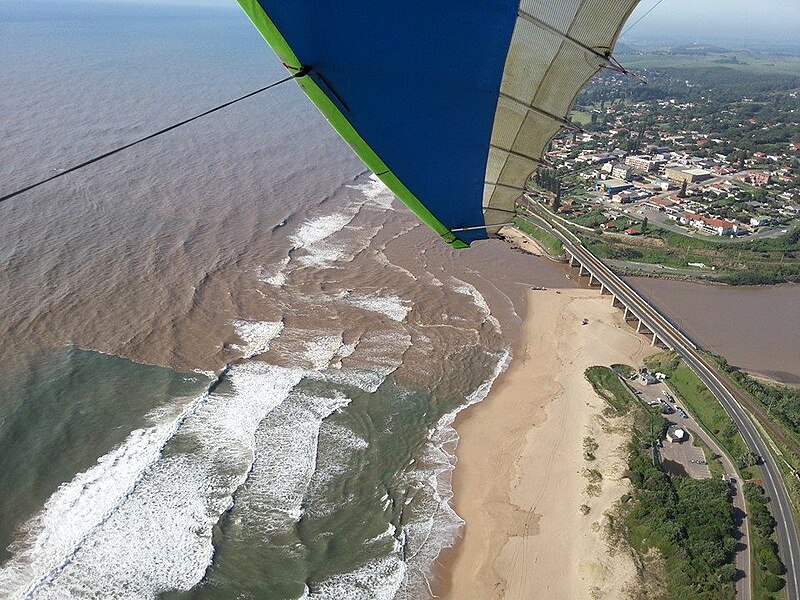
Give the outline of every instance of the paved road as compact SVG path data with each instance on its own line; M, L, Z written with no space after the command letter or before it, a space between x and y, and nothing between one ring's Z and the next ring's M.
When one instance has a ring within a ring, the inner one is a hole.
M766 492L772 500L771 509L777 522L778 542L782 559L786 567L786 596L792 600L800 597L800 544L788 495L778 469L766 443L737 398L740 393L735 387L717 374L716 370L698 350L696 345L667 319L645 301L619 277L591 253L572 234L548 224L550 232L560 240L566 249L582 262L607 289L613 293L652 331L669 347L682 356L686 363L710 389L739 429L748 448L762 457L764 463L759 467ZM548 215L532 201L529 206L549 222Z

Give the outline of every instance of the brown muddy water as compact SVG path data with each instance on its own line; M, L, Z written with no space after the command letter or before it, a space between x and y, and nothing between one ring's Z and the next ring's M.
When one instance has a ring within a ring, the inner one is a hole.
M752 373L765 376L783 383L800 384L800 285L733 287L662 279L633 277L626 280L659 308L701 346L724 357L732 364Z

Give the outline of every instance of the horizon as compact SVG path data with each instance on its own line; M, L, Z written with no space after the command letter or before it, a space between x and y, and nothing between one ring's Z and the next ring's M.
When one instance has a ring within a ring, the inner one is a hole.
M800 46L800 3L793 0L766 0L757 3L747 0L642 0L628 20L619 39L623 43L647 39L673 40L677 42L708 42L735 41L739 43L765 43L778 46ZM123 6L148 5L175 8L190 8L240 10L236 0L77 0L72 6L99 4L117 7ZM7 8L16 4L31 8L48 3L46 0L34 3L18 1L5 3ZM68 10L67 6L58 3L60 8Z

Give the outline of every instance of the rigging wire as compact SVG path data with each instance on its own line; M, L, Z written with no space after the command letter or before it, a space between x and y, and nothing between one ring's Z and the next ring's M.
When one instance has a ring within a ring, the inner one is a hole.
M275 87L296 78L302 77L310 73L310 68L302 66L296 73L232 100L226 102L182 121L92 158L66 169L62 170L51 176L0 197L0 202L3 202L58 178L78 170L148 140L152 139L191 122Z
M621 37L636 25L649 14L659 5L664 1L662 0L658 0L655 4L640 17L633 23L629 26L621 33L619 37Z

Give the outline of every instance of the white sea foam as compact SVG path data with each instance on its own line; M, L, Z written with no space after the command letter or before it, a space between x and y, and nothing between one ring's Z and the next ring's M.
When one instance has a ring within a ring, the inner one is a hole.
M258 322L241 320L237 320L233 322L237 335L246 343L239 348L247 358L262 354L268 350L270 346L270 342L280 334L284 327L283 322L279 321L275 322L263 321Z
M281 261L269 267L262 268L260 274L260 279L265 282L273 286L279 287L283 285L287 282L287 273L284 271L290 260L288 256Z
M377 251L374 256L378 262L384 266L388 267L401 273L414 281L418 281L418 277L407 269L401 266L391 262L383 251Z
M374 205L383 210L393 210L393 202L395 197L389 188L376 176L372 173L365 182L352 187L360 192Z
M455 540L464 522L449 504L453 496L451 482L452 472L455 467L456 459L454 452L459 435L452 425L458 413L475 403L482 401L488 394L494 382L510 363L511 353L506 351L499 355L492 375L473 391L457 409L442 416L434 427L430 430L422 463L428 466L426 470L415 469L409 473L410 487L420 490L413 499L418 503L415 513L426 515L425 518L409 522L404 528L406 535L405 546L408 569L402 586L396 596L396 600L412 600L430 593L428 575L437 556Z
M320 370L326 368L334 358L338 356L339 351L343 346L341 333L334 334L330 334L320 331L310 331L305 335L303 358L312 364L314 370Z
M394 598L403 581L407 567L396 552L385 557L375 560L349 573L335 575L321 582L309 597L321 600L390 600Z
M71 482L62 485L47 501L42 510L25 525L23 538L11 546L13 554L0 571L0 590L10 598L26 598L48 581L75 556L85 542L93 536L128 497L149 468L160 458L163 447L173 437L184 421L209 398L206 394L172 412L172 418L149 428L134 430L121 445L98 459L97 465L75 476Z
M60 598L81 597L152 598L165 589L189 589L201 579L213 555L210 530L231 503L232 495L246 478L253 461L256 428L265 415L284 400L303 375L301 370L276 367L260 363L248 363L234 367L228 372L232 395L210 394L194 401L174 420L132 433L124 444L101 459L96 467L75 477L48 500L44 510L29 524L32 540L8 562L2 572L1 589L11 591L11 598Z
M403 299L395 295L383 296L375 294L359 296L349 295L345 301L348 305L372 312L383 314L396 321L401 322L405 320L407 315L412 309Z
M328 214L310 219L304 221L295 233L289 237L295 248L309 248L323 240L342 230L345 226L351 222L355 213L349 210L348 213L341 212Z
M325 418L349 404L350 399L341 394L327 397L295 392L259 426L256 436L257 456L247 481L237 494L237 519L248 527L257 527L266 532L275 531L284 531L300 519L303 513L302 503L317 462L317 449L321 427Z
M354 354L358 341L348 343L342 343L337 350L333 359L329 365L329 368L334 369L342 369L342 360Z
M411 335L405 330L389 330L385 331L368 331L354 344L351 358L360 366L356 368L344 367L311 372L306 375L311 378L336 384L355 387L367 392L372 393L376 391L389 375L402 365L404 354L411 345L412 341ZM341 349L346 352L350 350L349 346L342 345Z
M484 317L484 321L488 321L496 330L498 333L502 333L501 327L499 322L491 313L490 307L481 293L472 285L457 278L453 278L458 284L453 288L455 292L471 297L474 303Z

